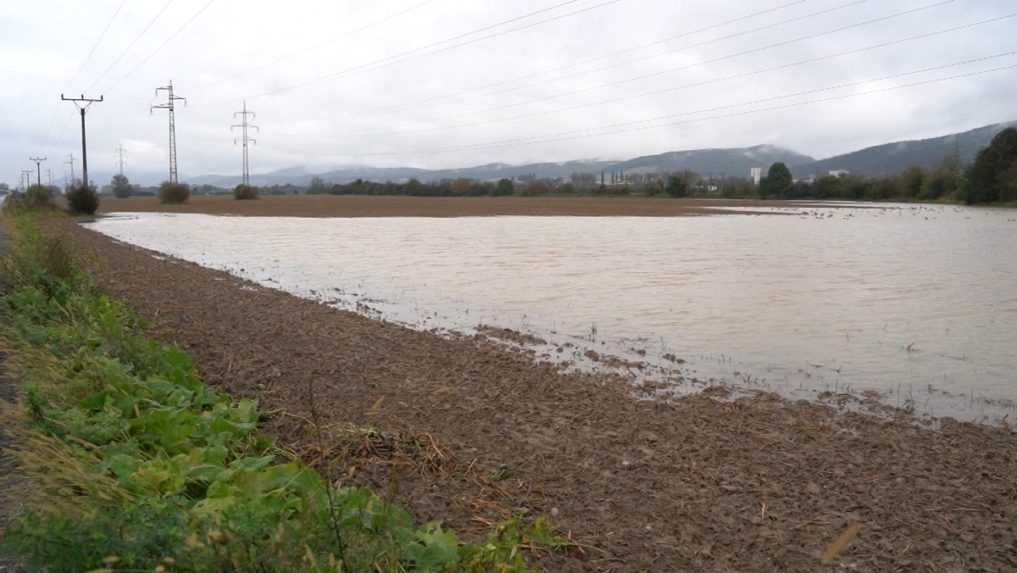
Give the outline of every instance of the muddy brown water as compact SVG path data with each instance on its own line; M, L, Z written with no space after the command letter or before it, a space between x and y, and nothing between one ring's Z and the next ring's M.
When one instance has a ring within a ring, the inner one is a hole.
M813 398L826 392L875 395L891 406L912 407L917 413L996 423L1014 411L1017 394L1017 268L1017 211L953 207L896 205L877 208L802 208L774 210L791 216L740 215L689 218L579 217L348 218L226 217L197 214L131 213L110 216L88 226L117 239L231 273L261 284L418 327L468 331L481 324L510 328L550 342L542 351L554 358L582 360L589 349L633 363L666 364L682 359L680 391L700 388L688 378L773 390L793 398Z

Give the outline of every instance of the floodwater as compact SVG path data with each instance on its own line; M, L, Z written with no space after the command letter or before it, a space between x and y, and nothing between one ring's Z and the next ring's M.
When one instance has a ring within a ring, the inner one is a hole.
M468 331L483 323L534 334L568 351L551 355L578 358L586 349L661 365L681 358L684 376L744 387L772 389L790 397L815 397L825 392L875 396L891 406L910 407L920 414L997 422L1017 408L1017 210L904 205L841 209L776 209L780 214L676 218L572 217L396 218L269 218L158 214L124 214L102 219L89 226L114 238L247 278L262 284L418 327Z

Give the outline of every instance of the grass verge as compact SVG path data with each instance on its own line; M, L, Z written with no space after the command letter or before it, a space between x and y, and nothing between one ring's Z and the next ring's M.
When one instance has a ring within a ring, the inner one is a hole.
M186 352L146 338L143 324L125 305L98 292L76 265L65 241L41 233L36 215L22 213L4 218L12 238L2 271L10 286L0 302L4 325L0 334L11 375L22 382L20 402L1 411L2 421L16 429L16 446L8 454L15 458L27 487L20 493L28 509L0 540L0 550L53 573L77 571L527 571L523 547L558 547L563 544L540 518L529 523L517 518L498 525L480 543L467 543L439 523L415 524L407 511L364 488L338 486L276 448L272 439L258 431L259 414L255 401L234 399L203 384Z

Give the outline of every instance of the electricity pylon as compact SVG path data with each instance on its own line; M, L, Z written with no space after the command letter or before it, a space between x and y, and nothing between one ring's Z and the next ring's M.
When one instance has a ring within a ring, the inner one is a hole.
M175 102L183 100L186 106L187 101L185 97L177 96L174 94L172 80L168 85L155 89L157 97L160 91L167 91L167 103L151 106L150 113L155 109L164 109L168 110L169 120L169 179L170 183L178 183L177 153L175 129Z
M124 174L124 166L125 160L124 158L126 151L123 145L120 143L116 149L118 156L119 173L122 177Z
M246 110L246 100L244 100L242 110L233 114L234 120L239 114L242 123L229 126L231 130L241 128L241 140L243 156L242 184L246 186L250 186L249 147L249 142L256 144L257 140L249 137L248 132L249 129L256 129L260 135L260 127L248 123L248 115L252 120L256 117L255 112ZM237 144L237 139L235 138L233 143Z
M73 154L68 154L68 160L64 162L70 166L70 171L71 175L69 184L65 185L66 188L69 188L74 185L74 179L75 181L74 172L74 164L75 166Z

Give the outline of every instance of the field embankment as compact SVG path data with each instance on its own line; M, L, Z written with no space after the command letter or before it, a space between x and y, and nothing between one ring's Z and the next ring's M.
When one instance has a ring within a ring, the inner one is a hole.
M125 300L150 323L153 335L190 351L204 380L237 396L257 398L267 418L266 427L283 445L337 480L371 486L406 504L419 520L443 519L462 531L483 531L491 523L516 514L548 514L582 546L566 554L543 555L540 564L552 571L819 571L824 552L845 532L860 531L833 565L863 571L1013 570L1017 565L1017 437L1007 429L946 422L939 431L923 429L906 416L891 420L856 414L840 414L821 404L786 402L768 394L728 403L701 396L669 401L638 401L622 381L592 374L566 374L479 337L449 339L340 311L177 260L161 258L64 222L58 230L70 234L100 288ZM314 383L325 440L318 440L304 387Z
M127 212L160 212L250 216L337 217L446 217L491 216L645 216L663 217L731 214L725 207L749 211L756 207L805 206L822 205L814 202L796 202L745 200L672 199L639 197L600 198L596 197L416 197L396 196L264 195L254 201L238 201L229 196L194 196L185 204L162 204L156 197L136 197L121 199L104 197L100 205L100 213Z

